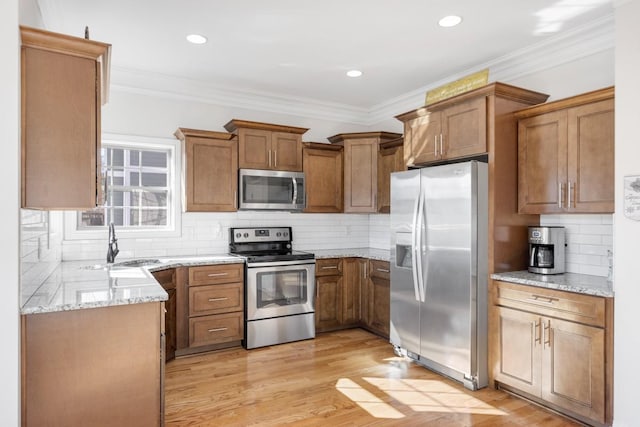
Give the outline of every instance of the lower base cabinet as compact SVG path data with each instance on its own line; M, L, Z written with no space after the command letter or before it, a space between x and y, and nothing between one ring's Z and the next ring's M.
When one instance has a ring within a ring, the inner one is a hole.
M165 303L165 360L169 361L175 358L175 354L177 346L176 333L176 312L177 304L176 281L176 269L172 268L151 273L154 277L168 294L168 299Z
M494 282L491 290L493 303L490 313L490 367L493 371L492 376L498 387L502 387L587 423L598 425L609 425L612 421L612 333L613 299L501 282Z
M164 319L164 302L146 303L49 313L22 315L22 426L158 426L163 424L163 389L164 365L162 346Z
M370 260L370 267L369 280L367 284L367 298L365 302L367 313L364 317L366 328L380 335L387 338L389 337L390 323L390 269L389 262L377 260Z

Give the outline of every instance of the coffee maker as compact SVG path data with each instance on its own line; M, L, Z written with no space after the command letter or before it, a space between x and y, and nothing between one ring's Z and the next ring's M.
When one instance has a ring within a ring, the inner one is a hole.
M559 274L565 272L565 232L564 227L533 226L528 228L529 256L528 271L532 273L543 274Z

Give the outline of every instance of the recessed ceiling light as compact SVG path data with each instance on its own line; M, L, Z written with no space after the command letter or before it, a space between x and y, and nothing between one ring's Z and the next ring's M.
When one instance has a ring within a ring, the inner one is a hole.
M452 27L457 25L461 23L462 19L460 16L454 15L449 15L451 16L446 16L439 20L438 24L442 27Z
M186 37L188 41L194 44L203 44L207 42L207 38L204 36L197 34L191 34Z
M363 75L362 71L353 69L355 70L351 70L347 71L346 75L350 77L359 77Z

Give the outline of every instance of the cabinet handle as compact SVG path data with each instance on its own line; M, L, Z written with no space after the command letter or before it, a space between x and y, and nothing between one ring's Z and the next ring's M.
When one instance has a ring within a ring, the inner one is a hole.
M534 343L536 343L540 344L541 342L541 335L542 335L540 319L537 320L539 321L534 322L534 326L536 335L534 341Z
M220 297L218 298L209 298L208 301L209 302L225 301L229 299L228 297Z
M532 297L527 299L529 300L528 301L539 303L549 304L553 304L555 302L553 301L558 301L558 298L554 298L541 296L537 295L532 295Z
M237 191L234 191L233 201L234 205L234 208L237 209Z
M550 347L551 347L551 330L550 323L551 321L552 320L548 319L544 326L544 341L543 346L546 345Z
M575 209L575 201L574 201L573 200L572 192L573 194L572 187L572 183L570 180L568 183L568 190L567 207L571 209L571 205L572 201L574 202L573 206Z
M437 157L438 155L438 135L434 135L434 157Z
M211 333L216 332L225 331L229 328L223 327L219 328L216 328L208 329L208 332Z
M562 208L562 183L560 182L558 182L558 207L561 208Z
M227 272L223 272L225 273L211 273L206 276L210 277L215 277L226 276L230 273Z
M339 267L335 266L325 266L321 267L321 269L336 269Z
M444 155L443 148L443 136L444 135L440 134L440 155L442 156Z
M271 167L271 150L268 150L268 166Z
M388 273L391 271L387 269L377 268L377 271L380 272L384 273Z
M273 151L274 155L274 168L277 168L277 150L275 150Z

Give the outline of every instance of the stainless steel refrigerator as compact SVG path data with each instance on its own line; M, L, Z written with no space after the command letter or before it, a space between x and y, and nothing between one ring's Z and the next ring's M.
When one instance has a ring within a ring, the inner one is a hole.
M391 311L390 340L398 353L408 356L427 367L462 382L467 389L476 390L487 385L487 361L488 179L487 164L476 161L470 161L399 172L391 174Z

